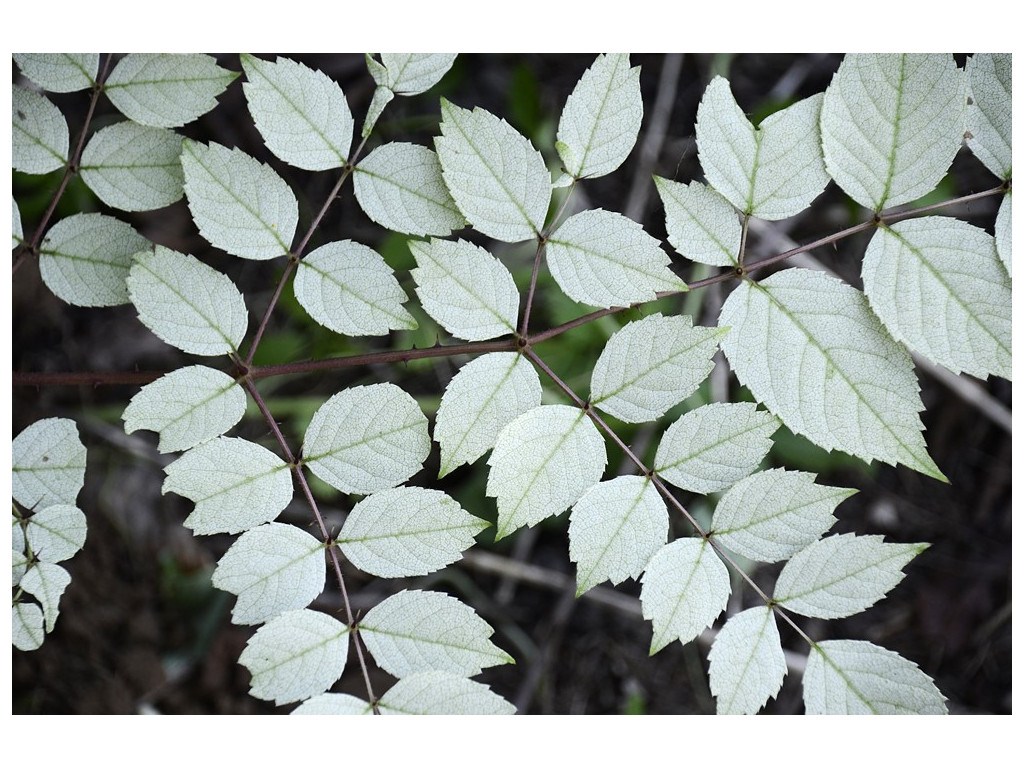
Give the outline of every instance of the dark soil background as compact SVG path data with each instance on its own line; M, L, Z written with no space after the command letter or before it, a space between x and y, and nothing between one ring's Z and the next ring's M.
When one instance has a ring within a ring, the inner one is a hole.
M195 537L181 525L192 505L176 495L161 496L162 467L175 457L158 455L153 433L124 434L119 414L138 387L15 387L12 408L14 435L37 419L57 415L75 419L90 454L85 488L78 500L90 523L86 548L65 565L72 576L55 630L37 652L13 651L13 712L37 714L185 713L196 714L287 713L248 695L248 672L236 662L252 630L230 624L231 596L210 587L209 573L233 537ZM1011 712L1011 435L924 370L920 376L929 451L951 481L948 486L901 468L863 464L781 436L770 461L818 472L818 483L861 489L837 509L837 530L884 534L887 540L933 544L906 568L907 577L884 601L850 620L801 624L813 638L863 638L899 652L933 677L955 714ZM638 584L603 585L577 600L564 515L493 545L488 535L460 563L427 578L383 581L352 571L345 576L357 610L365 610L401 588L445 589L473 606L496 629L494 641L518 660L477 677L528 714L714 713L707 681L706 643L676 644L649 658L650 626L639 616ZM619 172L583 185L581 203L627 213L664 242L664 214L650 174L683 181L702 178L694 141L694 117L705 85L715 73L727 74L740 105L756 120L788 103L824 90L841 59L839 55L646 55L631 58L640 67L646 114L637 148ZM407 140L429 145L439 119L439 95L463 107L480 106L506 118L551 158L560 107L593 55L463 55L438 87L421 96L391 103L373 141ZM13 285L13 369L17 371L168 371L193 360L160 342L136 320L133 307L85 310L64 305L43 286L31 259L15 273ZM461 359L299 377L269 384L264 395L279 405L284 431L297 447L310 411L339 389L364 381L392 380L419 397L428 416ZM156 242L197 256L232 276L248 298L254 326L268 302L282 267L226 257L200 240L183 201L159 212L127 216L141 233ZM274 165L300 196L300 232L338 177L289 169L267 153L249 118L239 80L231 85L216 110L183 130L189 136L238 147ZM374 349L431 345L438 339L428 321L418 333L367 340L344 340L315 327L293 301L282 302L257 362L281 362ZM753 232L750 245L754 258L780 251L778 233L802 244L866 218L832 184L808 212L772 228L776 237ZM398 270L412 266L401 238L386 235L359 210L347 186L310 247L345 237L377 247ZM597 323L540 350L555 370L585 393L591 362L615 325ZM285 55L323 70L343 86L359 128L373 89L361 55ZM437 483L437 448L413 482L444 488L474 513L493 519L493 500L484 497L484 460ZM942 199L991 188L997 181L964 149L938 192ZM14 176L27 235L33 231L60 177ZM807 649L782 630L794 661L782 690L764 711L777 714L802 713L799 664ZM865 239L853 238L815 255L856 285ZM538 330L590 311L543 294L532 327ZM990 198L951 212L991 231L998 199ZM78 182L68 190L59 215L105 208ZM52 97L67 113L74 137L83 120L87 94ZM496 247L524 289L531 254ZM325 493L324 512L336 530L353 501ZM695 321L713 325L723 295L708 290ZM267 443L268 431L257 415L242 422L234 433ZM367 695L353 660L335 690ZM1012 401L1008 381L975 382L1008 408ZM649 451L658 437L643 428L621 433L639 450ZM310 525L310 511L297 498L280 519ZM711 509L706 501L681 493L680 500L698 515ZM755 604L755 596L736 589L729 611ZM718 376L714 395L736 394L736 380ZM102 102L93 128L117 120L112 108ZM754 577L768 589L778 568L762 567ZM315 607L336 611L340 598L328 592ZM694 266L674 255L681 275L691 280ZM240 72L238 56L218 56L223 66ZM391 684L385 673L374 673L377 694Z

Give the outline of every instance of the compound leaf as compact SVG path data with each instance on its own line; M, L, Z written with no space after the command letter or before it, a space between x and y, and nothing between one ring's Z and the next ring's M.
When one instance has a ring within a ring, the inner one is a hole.
M180 160L183 139L180 135L167 129L148 127L129 121L124 121L97 131L90 139L83 152L80 168L83 181L106 204L117 209L131 212L154 210L173 204L182 197L184 177Z
M314 250L299 262L293 285L296 298L317 322L338 333L354 336L365 335L385 335L392 329L415 329L418 323L402 305L408 297L384 259L370 247L348 240L326 244Z
M468 678L480 673L483 668L515 662L512 658L497 647L488 639L494 630L468 606L455 598L443 593L418 590L403 590L375 606L359 621L359 632L374 660L386 671L397 678L405 678L418 673L437 670Z
M715 697L717 714L755 714L768 700L779 692L787 671L787 667L774 613L771 607L762 606L748 609L730 617L719 631L708 654L710 690Z
M12 605L12 644L21 651L29 651L37 649L42 646L45 638L44 619L40 606L34 603L27 603L17 602Z
M454 336L472 341L483 340L514 333L519 304L519 294L511 274L503 264L481 247L463 240L453 241L432 239L428 242L410 241L409 245L418 265L411 273L417 285L417 292L424 310Z
M323 73L281 56L275 63L242 53L241 64L247 78L243 88L253 120L269 149L284 162L302 169L318 171L341 167L346 163L351 146L354 123L345 95L339 85Z
M290 471L287 464L266 448L241 438L217 437L189 450L165 468L166 477L162 489L163 493L172 492L195 501L195 508L183 524L199 535L218 533L238 533L274 519L292 499L293 491Z
M38 175L48 173L64 166L68 159L70 138L66 119L61 111L43 95L15 84L12 88L12 168L23 173Z
M827 172L852 199L874 211L915 200L933 190L945 174L963 141L966 113L966 81L950 54L898 54L847 54L825 93L821 114L821 138Z
M17 202L12 195L12 249L18 247L24 239L24 232L19 208Z
M967 129L966 144L985 166L1001 179L1006 180L1012 176L1012 54L977 53L966 61L966 74L970 98L966 114Z
M720 344L739 380L795 433L802 434L826 450L838 449L867 460L876 459L891 464L899 463L941 480L946 480L927 453L918 412L923 408L911 358L906 349L892 340L870 309L864 295L836 278L806 269L793 268L781 271L756 284L745 281L726 300L719 318L720 325L732 328Z
M803 682L803 695L807 714L947 714L945 699L928 676L915 665L894 652L865 641L853 640L829 640L814 644L809 655Z
M237 149L230 149L215 143L206 145L190 140L184 140L181 161L185 179L184 189L192 216L202 236L213 245L233 255L256 260L270 260L288 253L298 222L298 205L294 193L273 169Z
M84 545L87 534L87 522L84 513L74 505L58 504L47 507L32 515L25 528L25 534L34 557L45 563L56 563L73 557Z
M25 573L27 569L31 564L31 557L25 552L23 544L20 547L15 541L12 545L11 557L12 571L12 586L16 587ZM15 517L12 531L22 532L20 524Z
M637 476L622 476L593 485L576 503L571 510L569 529L569 558L577 564L577 597L605 580L617 584L628 578L638 578L651 557L666 544L669 524L668 512L658 491L648 478Z
M333 396L316 411L306 431L302 454L306 465L322 480L344 493L369 494L396 486L418 472L429 453L431 444L426 419L414 398L395 385L384 383L349 388Z
M956 373L963 371L981 379L993 374L1008 379L1012 377L1011 280L997 253L995 239L983 230L960 220L946 217L926 216L879 228L872 237L865 254L862 269L865 292L873 310L894 337L922 355Z
M97 213L80 213L58 221L47 233L40 246L39 267L42 279L55 295L72 305L93 307L122 305L129 302L129 294L126 282L134 255L151 247L151 243L128 224L113 217Z
M19 588L37 599L41 606L44 619L45 632L52 632L59 614L59 601L71 579L70 574L61 566L46 562L37 562L30 567L20 581Z
M336 539L343 553L360 570L385 578L425 575L459 560L462 552L473 545L475 535L488 526L487 522L468 513L452 498L440 491L415 487L401 487L379 490L355 505Z
M382 715L515 715L515 707L504 699L491 691L488 686L447 672L434 670L420 673L401 679L380 698L378 705Z
M270 522L244 532L220 559L212 575L212 586L238 596L232 612L232 622L241 626L262 623L286 611L304 608L323 592L326 574L322 542L294 525Z
M1008 275L1012 273L1011 263L1012 259L1012 194L1007 192L1000 206L995 225L995 240L998 253L1007 271Z
M409 96L424 92L436 84L451 67L458 54L444 53L382 53L379 64L367 54L368 68L376 83L398 95Z
M86 463L86 449L80 440L75 422L69 419L53 417L36 421L21 432L12 442L12 494L15 500L26 508L41 510L53 505L74 505L84 483Z
M130 299L138 311L141 322L168 344L195 355L212 356L236 351L244 336L248 325L248 314L242 295L229 278L190 255L180 253L158 245L153 252L137 253L126 281Z
M94 85L98 71L100 58L98 53L12 53L13 59L23 74L45 90L58 93L68 93L86 89Z
M323 693L304 701L289 714L294 715L373 715L372 706L365 701L349 694L330 693Z
M717 191L694 180L688 185L655 176L654 182L665 209L666 228L668 239L677 252L692 261L715 266L733 267L737 265L742 233L742 227L735 208Z
M154 127L172 128L184 125L213 109L217 104L216 99L238 75L217 65L213 57L203 54L177 54L129 53L118 62L104 85L105 94L121 113L135 122Z
M816 541L792 557L783 568L776 583L773 600L788 609L805 616L827 619L846 617L861 612L880 600L904 578L902 567L927 548L928 544L909 544L885 543L882 536L870 535L840 534Z

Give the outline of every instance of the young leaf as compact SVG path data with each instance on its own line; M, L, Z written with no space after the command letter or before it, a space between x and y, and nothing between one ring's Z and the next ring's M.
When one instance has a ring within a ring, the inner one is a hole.
M716 507L711 525L716 540L727 548L750 559L761 562L776 562L789 558L816 541L836 520L832 513L838 504L857 492L852 489L815 485L813 474L776 468L755 474L740 481L721 498Z
M217 66L215 58L202 54L174 54L130 53L120 60L112 71L104 86L105 93L119 111L135 122L154 127L172 128L184 125L213 109L217 103L216 99L239 74Z
M241 54L241 64L248 80L242 87L253 119L268 148L281 160L301 169L319 171L342 167L347 161L351 145L354 123L345 95L337 83L321 72L281 56L275 63L246 54Z
M748 609L730 617L719 631L708 654L710 690L716 697L716 714L755 714L768 700L780 691L787 669L774 612L771 607L762 606Z
M717 350L719 339L727 332L720 328L693 327L690 316L664 316L657 313L641 319L630 322L610 338L594 367L591 385L591 403L628 424L654 420L694 392L711 371L713 366L711 359Z
M1012 194L1007 191L1000 206L995 225L995 240L998 253L1009 275L1012 271L1011 265L1012 257Z
M847 54L826 91L821 112L821 141L828 173L852 199L874 211L915 200L931 191L946 173L963 140L966 104L966 81L950 54L886 54Z
M718 75L707 87L697 111L696 136L700 161L709 182L730 202L743 213L770 220L787 218L805 209L824 189L829 179L822 157L818 124L822 98L820 94L807 98L769 116L755 129L734 99L728 81Z
M441 99L441 135L434 139L445 183L461 212L476 230L495 239L507 242L518 242L536 237L543 227L551 195L551 178L543 157L528 140L503 120L480 108L469 111Z
M767 411L757 409L754 403L710 403L685 413L669 427L663 436L655 458L655 471L664 479L680 488L703 494L724 490L756 470L772 446L771 437L780 425L779 420Z
M438 157L431 149L410 143L392 142L376 148L356 166L353 173L354 193L362 209L371 219L385 228L406 234L422 236L445 236L464 226L466 222L445 186Z
M966 144L985 166L1001 179L1006 180L1012 176L1012 54L996 54L978 53L967 59L966 73L970 98L966 112L967 131Z
M733 267L737 265L742 233L742 228L735 209L719 192L696 181L688 185L655 176L654 182L665 209L666 230L669 241L678 253L693 261L714 266Z
M125 211L145 211L158 209L173 204L182 197L184 178L180 160L183 138L173 131L139 125L130 121L123 121L97 131L90 139L83 152L80 168L83 181L107 205Z
M12 53L13 59L23 74L45 90L57 93L68 93L86 89L94 86L99 66L99 54L91 53Z
M510 656L499 649L489 639L494 630L468 606L453 597L442 593L418 590L403 590L375 606L359 622L359 636L378 665L396 678L405 678L418 673L438 670L469 678L480 673L483 668L515 662Z
M323 693L304 701L289 714L294 715L373 715L373 710L370 704L357 697L348 694L330 693Z
M862 267L864 290L873 310L894 337L922 355L956 373L963 371L982 379L994 374L1010 380L1012 376L1011 320L1011 280L997 253L994 237L962 220L937 216L927 216L877 228L866 250Z
M623 163L635 144L643 116L643 105L639 81L640 67L629 68L629 54L601 54L583 75L568 98L559 121L556 146L566 171L577 179L603 176L615 170Z
M323 592L326 574L322 542L294 525L270 522L247 531L241 535L220 559L212 575L212 586L238 596L232 612L232 623L242 625L262 623L286 611L304 608Z
M947 714L945 699L935 686L933 681L914 664L894 652L865 641L851 640L829 640L813 644L802 683L806 714Z
M513 352L495 352L480 356L464 365L448 385L443 395L437 412L434 437L440 446L441 454L439 479L464 463L471 463L493 447L501 431L518 416L541 404L542 388L536 370L523 356Z
M236 351L244 336L248 325L248 314L242 295L229 278L190 255L183 254L158 245L154 251L136 254L126 282L131 300L139 313L139 319L162 340L186 352L203 356L214 356Z
M344 493L368 494L397 486L420 470L431 448L426 419L414 398L395 385L383 383L349 388L333 396L316 411L306 431L302 453L305 463L317 477Z
M233 255L256 260L270 260L288 253L298 222L298 206L294 193L273 169L237 149L230 149L212 142L209 146L190 140L184 140L181 161L185 179L184 188L190 210L202 236L213 245Z
M883 543L883 536L871 535L840 534L819 540L796 554L783 568L776 583L773 600L788 609L805 616L828 619L846 617L863 611L880 600L904 578L902 567L927 548L928 544L907 544Z
M85 514L74 505L59 504L46 507L33 515L28 521L25 532L33 556L43 563L56 563L73 557L84 545L87 534L87 524Z
M42 279L54 294L68 303L78 306L116 306L130 302L126 282L132 263L132 255L151 247L151 243L128 224L113 217L97 213L80 213L58 221L47 233L40 246L39 267Z
M682 538L664 546L651 558L642 577L641 600L644 618L652 621L654 631L650 651L652 656L676 639L685 645L711 624L726 607L731 588L728 570L706 540L694 538Z
M669 259L656 240L646 233L639 224L617 213L597 209L580 212L569 218L550 237L545 247L547 260L552 276L566 294L575 301L604 308L654 300L658 291L688 291L686 284L668 269Z
M162 453L186 450L224 433L240 421L245 412L246 402L245 392L233 378L222 372L203 366L196 365L178 369L143 387L132 399L122 415L126 435L141 428L160 433L158 451Z
M70 574L63 568L55 564L44 562L37 562L32 565L22 578L18 587L39 600L44 619L45 632L52 632L59 614L59 601L71 579Z
M380 64L367 55L368 68L376 83L399 95L408 96L424 92L436 84L451 67L457 55L449 53L382 53Z
M293 489L289 467L277 456L265 448L241 438L218 437L190 449L165 468L166 477L161 493L172 492L195 501L195 508L183 524L199 536L217 533L238 533L274 519L292 499Z
M420 673L401 679L380 698L378 705L383 715L515 715L515 707L504 699L492 692L488 686L447 672L434 670Z
M37 649L42 646L45 638L44 620L41 608L36 603L23 603L19 602L13 604L11 617L12 631L12 644L21 651L29 651Z
M296 298L317 322L338 333L354 336L363 335L385 335L392 329L415 329L418 323L401 305L409 299L395 277L392 270L378 253L367 246L348 240L326 244L309 253L298 265L293 285Z
M648 478L637 476L621 476L593 485L572 507L569 527L569 558L577 564L577 597L607 579L616 585L627 578L638 578L655 552L666 544L669 524L668 512L657 490Z
M16 84L12 86L12 169L29 174L46 174L67 164L70 140L67 122L60 110L44 96Z
M463 551L474 545L474 536L488 526L487 522L468 513L452 498L440 491L415 487L401 487L382 490L372 494L355 505L336 539L343 553L361 571L385 578L425 575L459 560Z
M12 249L18 247L24 239L24 235L20 212L17 202L12 195Z
M81 442L75 422L69 419L53 417L36 421L20 433L12 442L12 497L25 508L41 510L53 505L64 504L73 506L84 483L86 463L86 448Z
M417 285L417 292L424 310L454 336L472 341L483 340L514 333L519 304L519 294L511 274L503 264L481 247L463 240L449 241L432 238L429 242L409 241L409 245L418 265L411 273Z
M249 640L239 659L252 675L250 694L256 698L275 702L279 705L302 700L322 693L332 686L341 676L347 660L348 648L348 627L327 615L307 609L285 612L260 628Z
M745 281L726 299L719 318L720 325L732 328L720 344L739 380L795 433L802 434L826 450L839 449L866 460L876 459L891 464L899 463L941 480L946 480L927 453L918 412L923 408L910 354L886 333L861 292L826 274L792 267L757 283Z
M607 462L604 440L583 410L563 405L541 405L519 416L500 433L488 462L490 469L485 493L497 500L498 524L495 540L503 538L524 525L531 527L546 518L560 513L575 503L589 487L600 480Z

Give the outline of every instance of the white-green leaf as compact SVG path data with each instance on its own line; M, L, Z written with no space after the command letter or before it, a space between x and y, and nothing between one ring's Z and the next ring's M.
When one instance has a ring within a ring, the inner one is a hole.
M717 191L694 180L689 185L654 176L655 185L665 208L666 228L668 239L677 252L692 261L710 265L732 267L737 265L742 233L742 227L735 208Z
M542 387L536 370L523 356L513 352L495 352L480 356L464 365L449 383L440 400L433 437L440 445L441 458L439 477L443 477L462 464L473 462L493 447L501 431L518 416L541 404Z
M215 58L204 54L129 53L117 63L104 86L105 93L116 108L133 121L149 126L170 128L184 125L213 109L217 104L216 99L239 74L217 66Z
M131 399L122 416L127 434L143 428L160 434L158 451L162 453L187 450L205 441L223 434L241 420L246 408L245 392L232 377L220 371L197 365L178 369L145 386Z
M418 266L411 273L417 285L417 292L424 310L454 336L471 341L483 340L514 333L519 307L519 293L511 274L501 262L481 247L463 240L453 241L432 239L428 242L408 241Z
M891 464L900 463L941 480L946 480L927 453L918 412L923 408L911 357L905 348L893 341L871 310L864 295L836 278L811 270L790 268L757 283L745 281L727 298L718 322L731 328L720 344L739 380L795 433L801 434L827 450L838 449L867 460L875 459Z
M242 85L253 120L268 147L278 158L298 168L317 171L341 167L347 162L354 128L354 123L345 95L337 83L321 72L281 56L275 63L242 53L241 64L248 81Z
M591 178L605 175L615 170L623 163L635 144L643 116L643 105L639 81L640 67L629 68L629 54L601 54L583 75L568 98L559 120L556 146L566 171L576 178Z
M882 536L841 534L819 540L798 553L783 567L775 586L773 600L788 609L805 616L827 619L846 617L861 612L879 601L904 578L902 567L927 548L927 544L884 543Z
M73 557L84 545L87 534L87 521L84 513L74 505L56 504L45 508L35 513L28 521L25 532L32 554L40 561L46 563L56 563Z
M18 247L24 239L24 232L19 208L17 202L12 195L12 249Z
M12 168L28 174L45 174L64 166L68 159L70 138L67 122L60 110L43 95L15 84L12 88Z
M367 335L385 335L392 329L416 329L417 322L402 305L409 298L394 276L393 271L379 254L367 246L348 240L326 244L309 253L298 265L293 285L296 298L317 322L338 333L354 336Z
M56 504L74 505L84 482L86 463L86 449L80 440L75 422L69 419L53 417L36 421L20 433L12 442L12 494L15 500L26 508L41 510Z
M37 562L30 567L19 583L19 588L36 598L40 603L45 623L45 632L51 632L59 615L59 601L65 590L71 581L71 576L62 566L45 562Z
M773 609L762 606L748 609L729 618L719 631L708 654L710 690L716 697L716 714L755 714L768 700L779 692L787 671L787 667Z
M700 161L708 181L730 202L743 213L770 220L787 218L805 209L824 189L828 181L820 145L819 121L822 99L820 94L807 98L769 116L755 129L737 103L726 79L718 75L708 85L697 111L696 136Z
M378 703L381 713L387 715L510 715L515 714L515 707L504 699L492 692L488 686L444 671L427 671L401 679L381 697Z
M159 209L172 204L182 197L184 178L180 160L183 139L179 134L166 129L143 126L130 121L124 121L99 130L90 139L83 152L80 168L83 181L107 205L125 211L145 211Z
M12 53L13 59L23 74L44 89L51 92L66 93L87 89L94 85L98 71L100 57L98 53Z
M719 328L693 327L690 316L666 316L657 313L629 323L610 338L594 367L591 384L591 401L593 405L627 423L636 423L658 419L669 409L692 394L713 369L712 358L718 347L718 341L726 331Z
M995 224L995 237L997 250L1008 274L1012 274L1012 194L1007 191L1000 205Z
M254 260L269 260L288 253L298 222L298 206L294 193L273 169L237 149L231 149L212 142L209 146L190 140L184 140L181 161L185 179L184 188L190 210L201 235L213 245L231 254Z
M487 522L468 513L453 499L441 491L406 486L378 491L355 504L336 539L344 555L360 570L384 578L391 578L424 575L443 568L460 559L462 552L474 544L474 536L488 526Z
M183 524L199 536L217 533L238 533L274 519L291 500L293 493L291 473L287 464L266 448L241 438L218 437L190 449L165 468L166 477L162 489L163 493L172 492L195 501L195 508Z
M373 715L372 706L365 701L349 694L330 693L324 693L305 700L289 714L294 715Z
M874 211L915 200L931 191L945 175L963 140L966 112L966 81L951 54L851 54L846 56L825 93L821 114L821 137L827 171L851 198Z
M345 493L369 494L396 486L418 472L429 453L431 444L427 422L415 399L395 385L387 383L349 388L333 396L316 411L307 429L302 454L306 465L322 480Z
M348 648L348 627L327 615L307 609L285 612L264 625L250 638L238 661L252 673L250 694L258 699L272 701L279 705L302 700L323 693L341 677L347 660Z
M830 640L816 643L810 652L803 680L803 695L807 714L815 715L832 714L947 714L945 699L932 680L914 664L894 652L865 641L855 640Z
M666 544L669 524L668 511L656 488L648 478L639 476L622 476L593 485L573 506L569 526L569 558L577 564L577 597L605 580L617 584L628 578L638 578L655 552Z
M837 521L832 512L839 503L857 492L853 489L816 485L814 474L775 468L758 473L739 481L718 501L711 525L716 540L727 548L750 559L761 562L776 562L789 558L817 540Z
M378 86L375 90L365 116L363 126L361 130L361 138L367 138L370 134L375 126L377 121L388 104L394 99L395 95L390 89L384 86Z
M724 490L755 471L772 446L771 437L780 425L779 420L767 411L757 409L755 403L710 403L688 412L675 421L664 433L655 456L655 471L664 479L680 488L704 494Z
M382 53L380 64L367 55L368 68L376 83L399 95L407 96L419 94L427 90L438 82L453 64L457 54L443 53Z
M403 590L373 607L359 622L359 634L376 663L394 677L403 678L422 672L440 670L464 677L477 676L484 668L515 662L512 658L489 641L494 629L475 613L472 608L455 598L443 593L417 590Z
M232 622L241 626L262 623L286 611L304 608L320 595L324 588L326 574L323 543L294 525L270 522L247 531L241 535L220 559L212 575L212 586L238 596L232 612Z
M12 550L16 551L25 552L27 541L25 537L24 530L21 519L16 515L12 514L11 542Z
M983 230L961 220L937 216L926 216L878 228L866 249L862 269L865 292L873 310L894 337L922 355L956 373L965 372L982 379L994 374L1010 380L1012 376L1012 296L1010 278L997 253L995 239Z
M1010 179L1012 171L1012 54L1000 54L978 53L967 59L966 70L970 100L966 112L967 132L966 144L985 166L1001 179Z
M584 411L566 405L543 405L532 409L518 417L500 433L488 462L490 469L485 493L496 499L498 510L496 540L503 538L524 525L531 527L547 517L559 514L577 502L587 489L600 480L607 462L607 456L604 440Z
M495 239L507 242L517 242L534 238L542 231L551 195L551 177L543 157L528 140L503 120L480 108L469 111L441 99L441 135L434 139L445 183L462 213L476 230Z
M40 246L39 266L42 279L54 294L68 303L78 306L116 306L130 302L126 282L132 263L132 256L151 247L151 243L128 224L113 217L97 213L80 213L58 221L47 233Z
M44 620L41 608L35 603L20 603L13 603L11 616L12 628L12 644L21 651L29 651L37 649L43 644L45 637Z
M658 291L686 291L688 286L668 268L670 259L655 239L646 233L642 226L620 214L600 209L582 211L567 219L550 237L545 247L546 256L552 276L568 297L578 302L604 308L654 300Z
M652 656L675 640L687 644L713 622L725 608L731 591L731 585L727 569L707 541L697 538L681 538L663 547L650 560L642 577L641 601L644 618L653 622L653 636L650 651Z
M18 546L16 542L12 547L11 555L12 573L12 586L16 587L31 564L31 560L29 556L25 551L23 546ZM21 531L21 527L15 519L15 524L12 530L17 531Z
M407 234L422 236L445 236L465 225L465 220L448 191L442 176L440 163L435 152L425 147L405 142L392 142L378 147L358 163L353 173L354 194L364 212L375 222L388 229Z
M141 322L168 344L195 355L212 356L235 352L244 337L248 323L248 313L242 296L230 278L193 257L158 245L153 252L137 253L126 281L130 299L138 311Z

